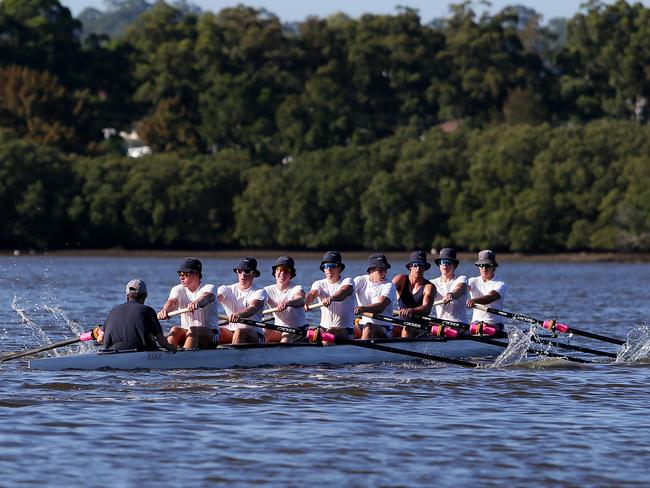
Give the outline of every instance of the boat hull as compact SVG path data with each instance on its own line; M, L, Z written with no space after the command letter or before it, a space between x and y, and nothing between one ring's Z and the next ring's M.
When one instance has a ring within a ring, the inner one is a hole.
M211 350L180 351L174 354L163 351L107 353L96 352L83 354L29 360L29 368L43 370L61 370L72 369L81 370L114 369L124 370L137 369L217 369L241 367L246 368L269 366L302 365L335 365L361 363L407 361L415 359L406 355L349 345L322 346L318 344L295 343L291 344L275 344L224 346ZM504 350L500 347L470 340L449 340L433 338L431 339L418 339L376 340L374 343L408 351L414 351L453 359L466 358L494 358Z

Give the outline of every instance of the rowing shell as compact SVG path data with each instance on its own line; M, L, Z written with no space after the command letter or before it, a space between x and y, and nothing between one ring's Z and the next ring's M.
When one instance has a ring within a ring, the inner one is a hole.
M95 352L83 354L36 359L29 361L29 368L50 371L73 369L81 370L114 369L127 370L134 369L218 369L240 367L246 368L268 366L305 365L332 365L403 361L413 360L413 358L399 354L349 345L339 345L323 346L319 344L299 343L273 343L269 344L228 345L209 350L178 351L174 354L164 351L130 352ZM464 339L449 340L437 338L388 339L365 341L410 351L414 351L456 359L465 358L492 358L497 356L503 351L502 347Z

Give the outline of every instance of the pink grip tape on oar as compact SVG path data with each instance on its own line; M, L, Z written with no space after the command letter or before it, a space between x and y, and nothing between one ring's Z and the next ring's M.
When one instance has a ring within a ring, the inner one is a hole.
M430 332L432 336L439 337L443 335L448 338L457 338L458 334L457 330L453 328L440 325L433 325Z
M79 339L81 342L95 340L95 337L93 331L89 331L89 332L84 333L79 336Z
M335 342L335 337L333 334L325 332L314 330L316 329L309 329L307 332L307 337L309 341L317 341L317 340L329 342Z
M497 329L481 322L474 322L470 324L469 333L473 335L489 336L493 336L497 333Z
M555 330L561 333L567 333L569 332L569 328L566 324L559 323L555 320L544 320L542 324L542 327L546 329L551 331Z

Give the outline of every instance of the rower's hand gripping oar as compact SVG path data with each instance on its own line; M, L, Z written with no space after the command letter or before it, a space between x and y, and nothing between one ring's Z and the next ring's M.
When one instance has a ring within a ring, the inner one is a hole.
M8 355L0 358L0 362L3 362L27 356L77 343L87 341L96 340L97 336L96 329L92 331L87 332L77 337L44 346Z
M548 330L578 335L589 338L619 345L625 344L625 341L619 339L601 335L586 331L569 327L568 325L560 323L555 320L543 320L537 319L520 314L491 308L481 304L474 304L473 308L486 312L524 322L539 325Z

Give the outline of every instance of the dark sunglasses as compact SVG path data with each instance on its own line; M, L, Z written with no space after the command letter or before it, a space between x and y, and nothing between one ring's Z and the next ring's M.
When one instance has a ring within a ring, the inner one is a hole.
M323 268L326 269L332 269L337 267L339 265L335 263L325 263L324 265L323 263Z
M495 266L491 264L478 264L477 266L480 268L485 268L487 269L492 268Z
M238 269L236 271L237 274L242 274L246 276L248 276L254 274L254 271L250 270L246 270Z
M181 277L189 277L193 272L178 272L178 276Z

